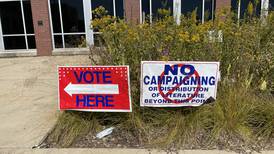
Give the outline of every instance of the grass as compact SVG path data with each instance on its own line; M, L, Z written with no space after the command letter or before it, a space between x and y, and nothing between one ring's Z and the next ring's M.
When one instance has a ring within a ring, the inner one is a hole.
M55 127L47 141L53 143L55 147L70 147L73 142L78 138L84 136L88 133L96 133L104 127L115 126L124 131L120 133L129 133L134 134L139 143L149 148L164 148L174 147L177 149L185 147L186 148L197 147L210 148L215 147L222 142L222 148L226 148L230 149L235 144L239 142L246 147L250 147L258 142L266 143L274 139L274 100L273 96L259 96L251 92L241 88L229 87L221 87L218 92L218 97L215 103L196 108L140 108L136 111L128 114L120 113L91 113L70 111L62 112Z
M59 143L55 145L58 147L69 147L74 140L79 136L84 135L91 131L97 131L100 127L100 126L97 120L93 115L89 113L85 113L70 111L66 112L65 112L59 116L58 120L55 127L50 135L48 139L48 142Z

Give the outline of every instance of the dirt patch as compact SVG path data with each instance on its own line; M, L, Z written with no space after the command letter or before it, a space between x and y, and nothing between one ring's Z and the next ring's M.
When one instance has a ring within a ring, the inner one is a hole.
M79 137L74 141L70 147L73 148L144 148L144 144L140 143L140 140L133 134L119 128L115 128L111 134L100 139L96 138L96 134L91 132L84 136ZM42 148L59 148L61 147L58 143L50 141L47 137L46 139L41 145Z
M144 146L143 144L139 142L138 138L131 133L123 131L123 130L118 128L113 130L113 133L101 139L96 138L96 135L91 133L90 133L85 136L81 138L78 138L72 145L72 147L87 148L95 148L93 147L100 148L144 148Z
M183 143L179 148L174 146L171 144L167 147L156 146L154 145L150 145L143 143L138 134L134 134L134 133L121 128L115 128L111 134L101 139L96 138L96 133L89 133L86 135L77 138L72 144L69 148L131 148L150 149L155 148L167 151L168 152L175 152L180 149L189 150L201 149L206 150L211 150L215 149L224 150L230 150L239 153L250 153L253 151L259 152L263 150L274 150L274 139L267 142L258 140L258 142L250 143L249 144L245 143L236 136L232 138L228 139L224 136L215 142L211 143L212 144L207 144L205 139L207 135L205 133L200 133L199 137L192 140L196 140L196 142L191 141L188 143ZM42 144L42 148L61 148L57 143L46 141ZM158 135L162 133L157 133L157 131L150 131L154 134L149 134L155 137L160 136Z

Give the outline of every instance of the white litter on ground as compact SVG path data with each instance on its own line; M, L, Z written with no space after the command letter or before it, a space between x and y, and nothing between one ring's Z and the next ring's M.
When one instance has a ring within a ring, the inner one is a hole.
M96 138L100 139L111 134L113 131L115 127L111 127L109 128L108 128L98 133L97 132Z

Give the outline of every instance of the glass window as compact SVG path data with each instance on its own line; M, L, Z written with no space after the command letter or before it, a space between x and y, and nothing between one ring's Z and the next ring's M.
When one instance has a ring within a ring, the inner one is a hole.
M154 19L161 18L162 16L162 15L173 15L173 0L142 0L142 15L143 21L147 21L148 22L152 20L151 18L150 20L150 13L152 14L152 18ZM168 10L169 11L168 14L167 13L167 12L163 12L163 14L160 13L160 9ZM150 12L150 8L152 9L152 12ZM150 6L150 2L153 5L151 6Z
M261 3L260 0L241 0L240 15L241 20L243 17L244 19L245 14L246 16L248 12L248 5L252 5L253 7L253 14L257 16L261 15L260 14Z
M6 50L19 49L26 49L25 36L13 36L11 37L5 37L3 38L4 42L4 45Z
M86 34L85 29L85 22L83 0L51 0L51 11L52 21L54 40L54 47L57 48L72 48L79 47L80 44L81 46L82 41L80 36L84 36ZM61 9L59 6L59 1L60 3Z
M32 17L31 6L30 1L23 1L24 17L25 18L26 32L29 34L33 34L34 32L33 21Z
M61 35L55 35L54 38L55 48L63 48L62 37Z
M150 20L149 21L150 16L149 18L150 14L150 6L149 8L150 4L149 1L151 0L142 0L142 16L143 20L142 18L143 22L145 21L149 22Z
M50 1L51 3L51 16L52 20L53 32L56 33L61 33L61 27L60 16L59 9L58 0L52 0Z
M123 0L115 0L115 5L116 9L115 7L116 13L116 17L120 18L121 19L125 18L124 17L124 4Z
M181 14L184 16L190 17L195 10L197 19L198 20L202 21L202 18L204 14L204 19L205 21L214 19L214 13L216 8L215 6L216 0L204 0L204 12L202 12L203 10L203 0L181 0L179 1L181 8ZM151 21L153 20L149 18L151 13L153 18L158 18L162 16L159 13L159 9L163 9L168 10L170 11L170 15L174 15L177 12L174 12L173 7L174 7L173 0L142 0L142 18L143 22L146 21ZM152 6L149 6L151 2ZM150 9L152 9L152 12L150 12Z
M216 0L205 0L205 8L204 12L205 10L204 15L205 22L206 21L214 19L215 5Z
M108 13L108 15L114 15L113 8L113 0L91 0L92 11L93 10L94 10L100 6L104 7L107 11ZM95 18L94 15L93 18Z
M274 11L274 0L269 0L269 9L270 11Z
M186 16L190 16L191 13L196 10L197 19L200 20L202 19L202 0L181 0L181 13Z
M0 2L1 19L2 27L2 33L5 34L22 34L24 33L23 22L22 17L21 6L19 1L13 1L9 2Z
M170 14L168 15L172 15L173 13L173 0L152 0L152 13L153 17L162 17L159 14L158 10L161 9L169 10L171 12L169 12Z
M16 49L34 49L36 48L34 32L33 20L32 18L31 5L29 0L20 0L16 1L12 1L0 2L0 17L2 29L3 39L3 46L5 50Z
M79 48L86 47L86 40L92 40L92 38L85 38L89 36L92 32L85 25L89 25L91 15L93 15L93 19L95 17L94 14L91 14L93 10L94 10L100 6L104 7L108 12L109 15L115 15L120 18L124 18L124 0L91 0L87 1L79 0L50 0L50 10L52 22L53 34L54 48ZM84 8L88 8L91 7L91 11L87 10L86 9L84 13ZM115 2L115 9L113 3L113 2ZM94 28L93 31L97 31ZM93 42L87 42L90 43L95 43Z
M85 39L85 35L69 35L65 36L65 46L68 48L77 48L86 47Z
M235 13L237 13L238 7L238 0L231 0L231 10Z
M63 23L64 33L79 32L85 32L84 20L83 5L83 1L81 0L61 0L61 4L62 16Z
M27 36L28 44L29 49L35 49L36 47L35 36Z

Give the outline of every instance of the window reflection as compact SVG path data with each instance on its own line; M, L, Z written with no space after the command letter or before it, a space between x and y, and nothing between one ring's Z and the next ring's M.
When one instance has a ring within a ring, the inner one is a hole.
M61 35L55 35L54 38L55 48L63 48L62 37Z
M196 11L196 15L198 20L201 20L202 18L202 0L181 0L181 13L185 16L190 16L190 14L194 11Z
M150 14L150 6L149 8L150 3L148 2L151 0L142 0L142 18L144 23L144 21L149 22L150 20L149 18Z
M112 15L112 16L114 15L113 4L113 0L91 0L92 11L93 10L94 10L100 6L104 7L106 10L108 15ZM92 17L95 18L95 16Z
M36 47L35 37L33 36L29 36L27 37L28 43L29 50L30 49L35 49Z
M122 0L115 0L115 5L116 9L115 7L116 13L116 17L120 18L121 19L125 18L124 17L124 1Z
M269 9L270 11L274 11L274 0L269 0Z
M34 33L33 21L32 17L31 6L30 1L23 1L24 14L25 22L26 29L27 33L32 34Z
M61 27L60 18L59 7L58 0L53 0L49 1L51 2L51 15L53 30L54 33L61 33Z
M3 38L4 42L4 45L6 50L19 49L26 49L25 37L23 36L15 36L11 37L5 37Z
M253 14L257 16L261 15L260 14L261 2L258 0L241 0L240 14L240 18L244 18L248 13L248 5L252 5L253 9Z
M64 36L65 42L66 49L67 48L79 48L86 47L85 39L85 35L66 35L68 36Z
M0 5L2 29L3 34L22 34L24 33L22 15L20 2L18 1L12 1L10 2L0 2Z
M260 16L261 5L261 1L259 0L241 0L240 3L240 19L242 19L249 15L251 15L248 13L251 13L252 16ZM238 0L232 0L231 3L231 8L233 12L234 10L234 13L238 14L238 8L239 4ZM251 7L253 11L253 12L248 12L252 10L248 10L248 6L251 5Z
M205 0L205 8L204 17L205 21L211 20L214 19L214 15L215 9L216 0Z
M161 17L161 14L159 11L161 11L158 9L162 9L170 11L169 12L169 14L167 14L163 13L162 16L163 14L166 15L172 15L173 13L173 0L152 0L152 12L153 18L157 18Z
M25 0L23 1L14 1L0 2L0 17L2 29L4 50L21 49L32 49L36 48L33 23L32 17L31 6L30 1ZM24 29L24 25L26 29L25 31ZM24 18L26 20L23 20L23 16ZM23 13L22 10L22 6L23 8Z
M81 0L61 0L61 5L63 24L64 31L65 33L78 32L85 32L84 21L83 5L83 1Z

